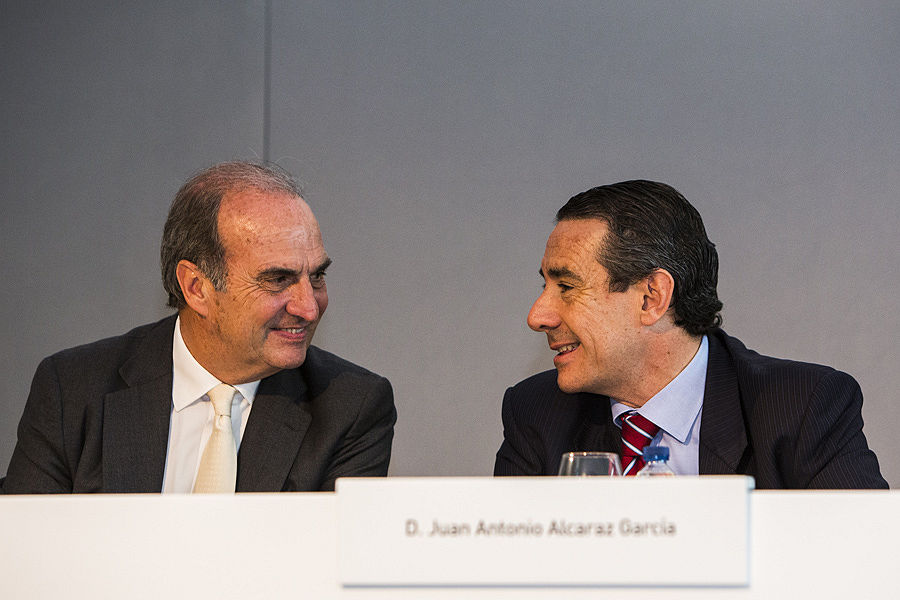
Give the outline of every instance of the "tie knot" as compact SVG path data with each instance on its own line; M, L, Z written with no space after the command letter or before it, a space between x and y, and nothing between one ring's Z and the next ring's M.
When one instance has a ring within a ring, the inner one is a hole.
M642 457L642 451L658 433L660 428L635 411L630 411L621 419L622 429L622 459L624 475L634 475L644 464Z
M212 404L217 417L222 416L230 417L233 398L237 390L231 386L224 384L219 384L210 390L207 394Z
M627 428L632 429L649 442L659 432L659 427L645 417L634 411L628 411L622 419L623 429Z

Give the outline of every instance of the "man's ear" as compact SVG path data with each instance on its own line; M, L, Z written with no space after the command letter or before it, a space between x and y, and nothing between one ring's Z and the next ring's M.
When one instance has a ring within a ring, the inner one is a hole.
M669 272L663 269L656 269L641 282L643 289L643 302L641 316L641 325L650 326L655 324L666 315L670 308L674 299L675 284L674 279Z
M212 284L194 263L186 260L180 260L176 267L176 276L183 295L188 306L201 317L206 317L209 313L209 308L212 298L210 294L213 289Z

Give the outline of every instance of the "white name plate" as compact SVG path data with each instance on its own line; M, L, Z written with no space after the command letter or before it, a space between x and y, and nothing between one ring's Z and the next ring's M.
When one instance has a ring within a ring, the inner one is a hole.
M339 577L344 586L526 586L747 586L749 582L749 495L754 479L743 476L709 476L641 479L593 477L339 479L337 485L339 528Z

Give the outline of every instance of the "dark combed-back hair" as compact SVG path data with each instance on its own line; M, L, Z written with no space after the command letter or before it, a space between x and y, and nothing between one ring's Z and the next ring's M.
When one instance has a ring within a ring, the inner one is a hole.
M584 219L600 219L607 223L608 233L597 252L597 260L609 272L611 292L622 292L659 268L671 273L675 283L673 303L675 324L692 335L702 335L720 326L722 305L717 296L718 258L715 246L708 238L700 214L677 190L665 184L643 180L634 180L593 188L571 198L557 213L557 221Z
M164 288L168 294L168 305L179 310L187 305L176 276L176 267L180 260L187 260L195 264L212 283L217 290L224 290L227 273L224 248L219 237L218 226L218 215L221 202L225 195L251 189L266 193L285 193L301 197L300 187L289 174L277 166L241 161L218 164L199 172L183 185L172 202L164 228L160 252L161 269Z

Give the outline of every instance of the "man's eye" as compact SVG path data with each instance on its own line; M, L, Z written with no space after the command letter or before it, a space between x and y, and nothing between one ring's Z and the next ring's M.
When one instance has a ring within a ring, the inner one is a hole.
M280 291L290 286L293 280L290 276L272 276L260 280L261 287L270 291Z

